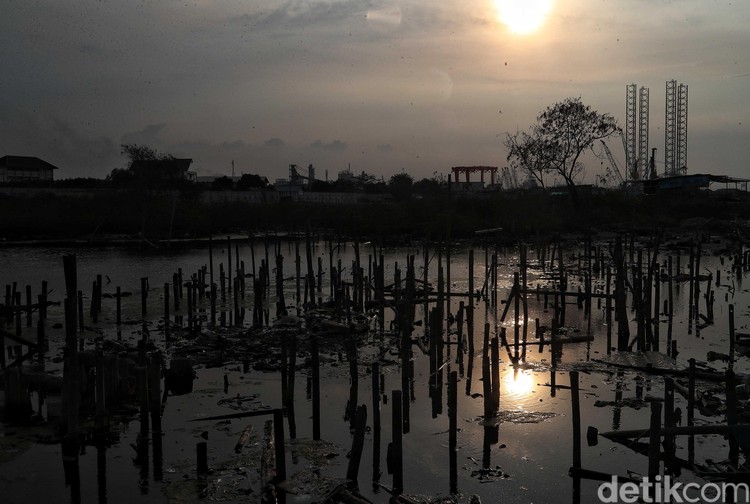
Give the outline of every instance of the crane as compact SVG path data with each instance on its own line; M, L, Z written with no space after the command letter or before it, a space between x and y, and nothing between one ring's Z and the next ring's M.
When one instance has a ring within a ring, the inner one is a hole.
M600 142L601 142L606 155L612 168L616 174L619 180L620 184L624 184L625 180L622 175L616 162L609 148L604 140L600 138Z

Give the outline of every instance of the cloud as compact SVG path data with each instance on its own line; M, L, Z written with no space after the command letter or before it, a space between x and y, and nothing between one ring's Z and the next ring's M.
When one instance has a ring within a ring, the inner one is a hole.
M121 141L122 144L133 144L144 145L155 148L161 144L161 134L166 126L165 122L157 124L150 124L138 131L126 133L122 136Z
M287 144L281 139L277 138L272 138L265 141L264 145L268 147L283 147Z
M338 152L342 152L348 149L347 144L339 140L335 140L329 143L325 143L320 140L317 140L310 144L310 148L328 151Z
M376 148L378 151L388 153L393 151L393 148L391 144L378 144Z
M112 166L119 161L119 149L109 137L102 135L92 135L84 131L85 129L53 113L41 113L36 115L28 114L15 115L13 122L0 121L0 155L18 155L38 157L55 165L61 169L54 175L59 178L85 177L105 177Z

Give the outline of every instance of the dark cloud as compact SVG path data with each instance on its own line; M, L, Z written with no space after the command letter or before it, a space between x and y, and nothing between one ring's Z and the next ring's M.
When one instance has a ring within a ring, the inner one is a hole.
M317 140L310 144L310 149L321 150L338 152L342 152L348 149L347 144L339 140L335 140L329 143L325 143L320 140Z
M383 152L392 152L393 148L391 144L380 144L376 147L378 151Z

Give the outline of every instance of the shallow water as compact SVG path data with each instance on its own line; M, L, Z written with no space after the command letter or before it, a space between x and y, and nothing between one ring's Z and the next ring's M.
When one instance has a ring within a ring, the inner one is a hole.
M595 361L607 356L605 312L594 299L590 318L573 303L567 306L565 323L569 335L593 335L594 341L565 345L554 370L549 347L527 346L525 364L515 369L501 347L500 417L486 425L482 417L481 347L484 322L489 321L493 336L518 266L518 250L506 250L499 257L498 307L477 303L475 311L473 374L468 387L469 354L464 355L464 373L458 381L458 491L465 501L474 493L485 502L595 502L599 482L583 480L578 495L568 471L572 461L572 409L568 370L580 370L582 467L620 475L647 472L647 457L600 437L598 446L585 446L585 428L590 425L601 431L647 427L649 420L649 403L638 400L663 396L663 378L636 371L611 369ZM213 368L199 367L193 393L169 397L164 410L161 455L151 439L148 457L137 457L139 423L136 415L115 420L116 440L108 447L87 446L78 458L78 478L64 475L61 445L39 443L31 430L3 425L3 440L32 439L12 453L0 444L0 451L15 456L0 464L0 489L10 502L69 501L92 502L196 502L203 499L232 502L259 501L260 490L257 472L264 417L226 422L188 422L200 417L233 412L227 399L245 396L272 408L281 407L279 375L252 370L243 375L240 361ZM77 254L79 288L88 294L97 274L105 275L104 292L113 294L117 285L134 295L123 299L124 326L116 330L114 300L105 298L98 324L88 319L88 298L84 299L87 347L98 337L134 343L141 338L140 277L149 277L148 315L151 337L164 346L159 328L164 286L181 267L186 277L208 263L207 247L198 246L162 253L116 248L55 249L31 248L0 248L0 284L32 285L35 296L43 280L49 281L50 301L62 301L64 289L62 255ZM308 367L297 372L295 390L296 441L287 441L287 471L299 492L287 496L288 502L308 502L313 494L343 481L352 437L345 411L350 392L350 375L345 356L321 347L322 439L331 444L312 443L311 400L306 395ZM404 492L414 496L449 497L447 376L458 370L456 346L447 346L439 414L432 410L429 359L414 345L409 430L404 436ZM720 271L724 284L715 285L714 323L701 328L688 321L688 283L682 283L674 293L673 338L678 341L678 364L685 367L689 357L706 362L707 351L728 352L728 303L734 303L736 331L747 332L749 296L740 279L730 274L730 262L713 253L701 257L702 273ZM388 355L395 363L381 363L387 404L381 406L382 427L379 446L380 484L390 488L393 479L386 471L386 445L391 441L391 390L402 389L398 355ZM372 426L370 367L381 342L377 328L358 345L358 403L368 406L368 426ZM359 476L360 492L380 503L390 496L380 486L372 485L375 431L367 431ZM468 291L468 248L458 245L451 250L451 291ZM416 254L416 276L422 276L421 249L415 247L384 250L386 284L391 283L397 261L405 277L406 254ZM696 437L696 461L726 459L729 445L721 436ZM206 482L196 482L195 445L206 431L208 436L210 475ZM50 307L47 328L53 358L64 341L64 330L52 326L63 321L61 307ZM545 309L543 298L528 296L530 336L533 340L534 318L549 326L552 309ZM485 251L475 249L474 288L480 289L485 278ZM327 300L329 251L323 242L315 247L314 262L320 256L325 271L322 297ZM353 258L352 244L334 250L334 265L341 258L346 281ZM232 448L247 424L254 426L251 444L239 457ZM286 278L294 275L294 244L281 242ZM218 277L218 262L228 262L225 244L214 243L214 274ZM595 406L596 401L614 401L617 395L633 400L621 408ZM249 241L240 242L240 253L247 272L252 268ZM541 269L529 269L529 286L547 283ZM576 244L566 247L566 267L576 269ZM287 305L294 305L294 280L284 282ZM661 349L666 348L667 316L660 317ZM265 256L264 244L255 242L256 268ZM513 309L504 323L512 349ZM685 438L678 440L677 457L688 458ZM435 286L437 256L432 256L428 277ZM362 247L362 260L367 275L367 256L375 253L370 245ZM734 367L740 373L748 372L748 360L740 357ZM249 281L243 307L252 308L252 289ZM681 481L701 481L689 471L683 471ZM723 415L704 419L697 413L697 421L724 422ZM23 328L24 336L34 340L36 327ZM685 400L676 393L675 405L686 411ZM714 361L711 366L723 372L727 363ZM416 321L425 319L422 306L417 306ZM60 365L48 361L47 368L59 372ZM458 297L451 303L451 313L458 311ZM579 285L572 273L570 291ZM422 335L424 326L416 327L413 336ZM683 250L682 269L687 269L687 256ZM307 348L301 343L299 364ZM231 385L225 393L224 374ZM75 482L80 481L80 498Z

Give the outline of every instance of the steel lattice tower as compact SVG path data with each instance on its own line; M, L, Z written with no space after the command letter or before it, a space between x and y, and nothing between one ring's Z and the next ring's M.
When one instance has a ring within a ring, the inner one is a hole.
M639 113L638 136L638 164L639 170L645 179L649 176L647 173L649 157L649 88L641 87L639 91Z
M677 112L677 101L676 90L677 86L675 80L667 80L666 85L665 125L665 176L672 176L676 175L675 151L676 146Z
M677 117L676 140L676 172L680 174L685 175L687 171L687 142L688 90L688 86L684 84L679 84L677 95Z
M636 161L637 157L636 146L636 92L637 88L636 84L630 84L626 86L626 116L625 139L626 177L632 180L638 180L638 171Z

